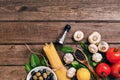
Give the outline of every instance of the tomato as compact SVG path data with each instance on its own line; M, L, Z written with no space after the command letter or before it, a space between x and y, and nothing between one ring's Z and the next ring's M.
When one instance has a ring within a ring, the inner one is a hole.
M111 68L111 74L117 78L120 78L120 62L113 64Z
M120 62L120 49L116 48L109 48L106 54L107 59L112 63Z
M110 74L111 70L110 66L107 64L103 62L103 63L98 64L96 68L96 72L99 76L103 78L108 76Z

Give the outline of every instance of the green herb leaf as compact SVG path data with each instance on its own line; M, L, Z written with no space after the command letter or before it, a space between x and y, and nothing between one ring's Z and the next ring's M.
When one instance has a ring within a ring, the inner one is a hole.
M67 46L62 46L60 50L65 53L73 53L73 49L71 47Z
M25 68L27 72L30 72L32 69L29 63L25 63Z
M46 66L47 65L45 60L46 60L43 56L41 59L40 57L40 62L41 66Z
M39 66L40 66L40 61L39 57L35 54L33 53L30 58L30 63L32 68Z

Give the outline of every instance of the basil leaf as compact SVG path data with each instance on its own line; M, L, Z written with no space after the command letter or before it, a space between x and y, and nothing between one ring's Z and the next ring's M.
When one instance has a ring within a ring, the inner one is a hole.
M29 63L25 63L25 68L27 72L30 72L32 69Z
M30 58L30 63L32 68L39 66L40 66L40 61L39 57L35 54L33 53Z

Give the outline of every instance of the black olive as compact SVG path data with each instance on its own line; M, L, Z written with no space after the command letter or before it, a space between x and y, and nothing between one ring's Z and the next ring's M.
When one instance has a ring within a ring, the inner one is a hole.
M48 75L47 80L50 80L50 76L49 77Z
M30 80L33 80L33 78L30 78Z
M34 72L33 70L31 73L32 76L36 74L35 70Z
M43 71L41 70L37 71L40 72L42 75L43 73Z
M43 73L47 72L46 71L46 69L43 69Z
M54 80L54 77L52 77L48 80Z
M51 78L55 75L52 73L49 74L50 78Z

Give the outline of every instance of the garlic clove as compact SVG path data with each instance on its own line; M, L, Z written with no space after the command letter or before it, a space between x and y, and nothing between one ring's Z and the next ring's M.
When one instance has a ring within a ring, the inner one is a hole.
M97 53L98 51L98 47L94 44L90 44L88 47L89 51L92 53Z
M96 53L92 55L92 60L96 62L100 62L103 58L101 54L100 53Z
M71 67L71 68L67 70L67 76L70 78L74 77L76 72L76 69L73 67Z
M99 43L101 40L101 34L97 32L93 32L90 36L89 34L88 40L90 43L95 44Z
M101 41L98 45L98 50L101 52L107 52L108 48L109 48L109 44L107 42L103 41Z
M73 37L75 41L79 41L83 39L84 37L84 33L81 31L76 31L73 36Z
M63 58L64 62L67 64L73 63L72 62L74 59L73 55L70 53L66 53Z

